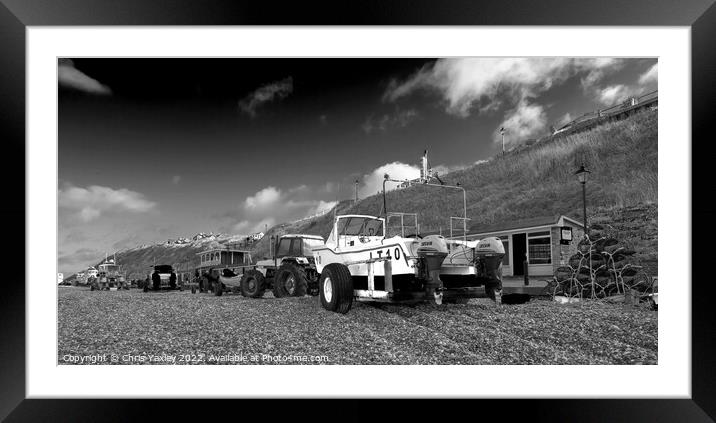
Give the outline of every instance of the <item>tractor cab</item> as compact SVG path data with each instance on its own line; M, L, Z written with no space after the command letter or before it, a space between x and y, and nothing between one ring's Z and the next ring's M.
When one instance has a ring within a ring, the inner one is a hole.
M322 237L302 234L287 234L289 235L284 235L279 238L276 245L274 259L279 261L284 258L289 257L296 258L297 261L308 260L305 262L312 260L313 254L313 248L321 246L324 244Z

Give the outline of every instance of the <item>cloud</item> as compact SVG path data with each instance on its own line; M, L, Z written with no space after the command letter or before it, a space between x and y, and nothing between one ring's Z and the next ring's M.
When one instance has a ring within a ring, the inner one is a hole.
M425 65L403 81L395 79L389 83L381 99L386 102L394 102L420 91L438 95L446 113L464 118L474 114L494 113L500 110L505 110L503 126L512 133L511 142L518 142L527 137L536 135L545 128L546 117L544 107L534 102L538 96L576 75L582 75L582 86L591 87L607 75L620 69L624 63L623 59L603 58L447 58Z
M243 99L239 101L239 109L253 118L257 116L256 110L264 104L276 100L281 100L293 92L293 80L290 76L282 80L273 82L262 86Z
M611 106L621 102L631 97L638 96L643 92L643 88L618 84L616 85L612 85L598 90L597 95L597 101L606 106Z
M610 58L595 58L593 59L575 59L574 65L578 71L587 71L586 75L581 80L581 84L585 92L589 90L602 80L609 74L614 72L622 68L624 64L624 59Z
M369 134L375 131L379 131L384 132L390 129L397 128L403 128L413 121L418 118L419 113L413 109L402 110L397 108L393 113L376 116L372 115L367 118L361 127L366 134Z
M74 67L74 62L70 59L58 59L58 82L60 86L87 93L97 95L111 95L112 93L111 89L107 86L92 78Z
M242 234L247 234L264 230L267 224L269 228L278 223L295 221L333 208L338 202L315 198L324 192L324 187L320 187L315 190L305 185L301 185L285 190L272 186L268 186L247 197L239 206L238 211L229 216L235 223L230 224L230 230Z
M281 198L281 191L273 186L269 186L259 191L254 195L246 198L244 208L253 210L258 209L260 210L277 205Z
M175 186L176 185L181 181L181 176L179 175L174 175L172 178L172 182Z
M510 112L506 115L506 119L502 122L501 127L505 128L505 145L514 144L539 134L545 130L547 120L545 112L542 106L535 104L530 104L524 99ZM493 134L493 141L496 143L501 143L503 139L498 128Z
M641 74L638 81L642 85L646 85L652 83L656 83L658 80L658 63L656 63L648 69L645 73Z
M83 269L100 261L104 256L104 252L98 250L87 248L80 248L71 253L58 256L58 265L61 271L71 273L70 269Z
M315 214L327 212L334 208L338 203L337 201L325 201L321 200L316 206L314 212Z
M436 173L440 176L446 175L446 174L454 172L465 169L470 166L468 165L463 165L457 164L459 165L442 165L432 166L433 172Z
M146 199L143 194L123 188L121 189L115 189L108 187L94 185L86 188L78 187L69 184L58 191L59 201L59 207L75 212L83 221L88 222L97 218L103 213L108 212L121 212L125 211L129 212L138 213L148 212L156 207L156 203Z
M555 123L555 129L559 129L561 127L574 120L574 118L569 112L567 113L566 113L558 119Z
M339 184L329 181L320 188L320 191L324 193L333 193L339 190Z
M387 173L391 179L400 180L419 178L420 174L420 169L416 166L411 165L399 162L394 162L385 164L364 175L359 183L359 197L363 198L374 195L382 191L384 176ZM386 190L395 189L398 185L394 183L386 183Z
M606 58L595 59L540 58L450 58L438 60L425 66L403 81L391 80L383 96L384 101L392 102L421 90L439 94L447 113L466 118L475 110L482 112L494 111L500 108L507 99L512 105L528 97L534 97L556 85L563 83L570 76L580 73L586 73L588 79L596 80L598 75L603 74L616 67L619 60Z

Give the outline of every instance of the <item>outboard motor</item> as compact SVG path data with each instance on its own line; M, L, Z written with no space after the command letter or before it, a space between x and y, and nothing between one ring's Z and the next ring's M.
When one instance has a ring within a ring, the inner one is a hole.
M488 279L490 284L494 289L501 290L501 274L500 270L505 251L502 243L498 237L489 237L480 240L475 249L475 264L478 278Z
M440 279L440 271L442 264L448 253L447 243L443 237L439 235L429 235L422 239L417 250L417 254L422 264L422 272L421 276L426 282L426 294L433 295L437 304L442 304L442 282Z

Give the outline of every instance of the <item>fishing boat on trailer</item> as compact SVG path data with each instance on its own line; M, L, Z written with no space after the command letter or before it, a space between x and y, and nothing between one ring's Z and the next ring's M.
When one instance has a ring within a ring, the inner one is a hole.
M360 300L397 302L406 301L432 300L439 305L445 300L449 302L466 302L469 298L487 296L499 303L501 296L501 273L504 248L499 238L493 237L468 242L465 237L466 215L461 218L450 217L452 234L452 221L464 222L462 237L444 237L440 235L421 236L418 231L417 214L384 212L384 217L356 214L335 216L332 230L324 245L313 249L317 269L320 274L319 285L322 306L329 310L345 313L350 309L353 299ZM386 235L386 221L398 224L389 226L390 232ZM463 189L458 186L435 185L441 187ZM384 211L387 210L384 191ZM412 225L407 225L407 221L414 220ZM391 181L386 174L385 181Z

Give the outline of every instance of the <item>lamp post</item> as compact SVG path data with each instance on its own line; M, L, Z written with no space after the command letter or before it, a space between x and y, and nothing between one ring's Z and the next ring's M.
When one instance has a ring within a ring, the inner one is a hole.
M588 236L588 230L586 208L586 183L588 179L588 175L592 172L585 168L584 163L582 163L579 169L574 173L577 177L579 182L582 186L583 196L583 205L584 233L585 237Z
M500 132L502 140L502 153L504 156L505 151L504 144L504 137L505 131L504 127L501 127L500 130Z

